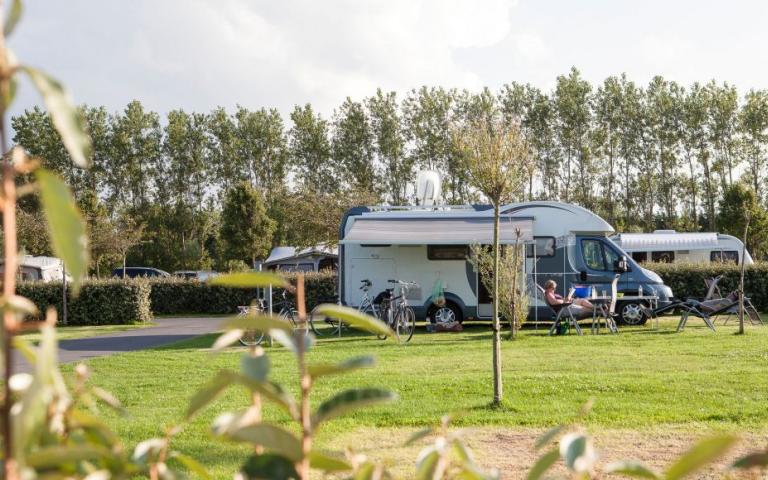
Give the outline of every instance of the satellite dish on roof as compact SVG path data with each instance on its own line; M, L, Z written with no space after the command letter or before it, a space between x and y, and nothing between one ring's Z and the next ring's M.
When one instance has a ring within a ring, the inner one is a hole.
M419 172L417 177L416 192L417 201L422 206L434 206L439 200L441 193L441 183L440 176L437 171L428 170Z

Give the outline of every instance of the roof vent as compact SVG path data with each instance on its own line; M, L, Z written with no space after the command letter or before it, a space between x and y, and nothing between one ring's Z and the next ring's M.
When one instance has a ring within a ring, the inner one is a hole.
M664 229L660 230L654 230L653 233L656 234L673 234L677 233L676 230L671 230Z
M437 204L441 194L441 183L440 176L437 171L428 170L419 172L417 179L416 190L416 195L419 205L424 206L433 206Z

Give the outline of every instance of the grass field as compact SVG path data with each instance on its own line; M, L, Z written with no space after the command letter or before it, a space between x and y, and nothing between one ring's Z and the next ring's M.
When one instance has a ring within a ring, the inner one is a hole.
M532 432L571 419L581 404L593 397L595 404L585 423L593 432L673 430L689 436L701 431L724 430L760 435L768 430L768 327L749 327L746 336L734 336L735 326L719 327L716 335L692 319L684 333L674 334L674 320L664 320L658 332L645 327L625 328L617 335L547 337L545 329L525 329L517 340L503 342L505 404L500 408L491 408L491 337L487 325L470 326L464 333L427 334L421 329L407 346L381 341L367 335L352 335L319 342L310 353L313 361L334 362L358 355L374 355L378 361L375 368L325 379L315 389L314 400L320 400L341 389L362 386L386 387L400 394L399 402L358 412L327 424L319 435L319 444L335 448L369 444L384 435L388 441L401 440L415 427L434 424L446 412L463 411L459 425L477 427L486 433L496 431ZM161 434L164 426L180 421L191 393L223 368L238 369L241 348L215 355L206 350L215 337L206 336L155 350L129 353L90 360L94 382L118 395L131 414L128 418L108 417L128 444ZM235 470L246 449L212 440L208 433L211 421L218 413L240 409L248 401L244 391L233 389L192 422L178 438L177 448L205 462L219 478ZM267 350L273 364L272 378L296 393L296 365L292 355L280 346ZM270 405L265 412L265 418L288 425L287 416Z

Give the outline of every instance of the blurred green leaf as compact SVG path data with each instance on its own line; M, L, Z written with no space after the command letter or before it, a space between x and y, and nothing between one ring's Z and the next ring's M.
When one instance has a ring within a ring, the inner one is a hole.
M279 275L266 272L241 272L217 276L209 281L209 285L242 288L258 288L270 286L284 288L290 288L290 283L286 279Z
M748 469L758 467L768 467L768 451L764 452L759 452L751 453L738 459L732 464L732 468L739 469Z
M82 167L86 167L90 164L91 144L90 136L86 133L85 123L81 113L77 110L68 94L59 82L43 72L28 66L24 66L20 69L25 72L42 96L53 123L74 163Z
M24 357L31 365L35 365L37 361L37 355L34 349L31 344L20 336L13 336L13 345L15 349L21 353Z
M440 459L441 456L439 451L435 447L431 447L422 452L422 453L417 461L415 478L418 480L432 480L435 478L439 478L436 474Z
M397 395L387 390L372 388L362 388L360 389L353 389L342 392L323 402L318 408L312 419L313 426L316 426L323 422L344 414L350 411L374 404L393 401L397 399Z
M63 260L68 274L73 277L72 288L74 293L78 292L80 283L87 270L89 259L88 244L85 224L76 206L69 189L57 175L44 169L39 169L35 173L40 189L40 195L49 230L54 253Z
M408 446L434 433L435 429L431 427L419 430L414 433L408 438L404 444L404 446Z
M287 411L294 419L298 419L298 409L295 401L291 395L287 392L278 384L271 382L259 382L240 375L234 374L230 372L235 380L253 392L258 392L266 398L276 403Z
M216 376L194 394L190 400L186 414L187 419L191 418L203 408L213 401L229 386L236 380L231 371L225 370L219 372Z
M13 295L9 297L4 296L0 297L0 310L8 310L18 314L23 314L34 315L38 313L37 306L30 300L24 297L17 295Z
M457 480L497 480L499 477L498 472L490 473L485 472L480 469L477 465L471 464L466 464L461 467L459 472L453 478Z
M170 453L170 458L176 459L186 468L191 472L206 480L211 478L210 474L204 466L199 462L193 458L175 451Z
M255 356L257 357L245 354L241 358L241 372L244 377L259 382L266 382L270 367L270 363L269 358L265 355Z
M557 449L553 449L538 458L529 471L526 478L529 480L538 480L555 464L560 457L559 451Z
M375 478L380 478L380 476L376 475L376 465L371 462L366 462L359 466L353 476L353 480L372 480Z
M336 364L318 364L308 366L308 372L313 377L317 377L348 372L354 370L373 366L375 362L374 358L370 356L361 356L346 360Z
M82 461L86 460L105 459L110 459L114 458L114 454L108 449L100 445L88 444L80 445L60 445L45 447L35 450L33 454L29 455L26 461L28 466L36 469L61 468L62 464Z
M94 396L114 410L124 415L126 412L120 401L111 393L98 387L92 387L91 392Z
M299 478L298 472L296 471L294 462L281 456L272 454L264 454L250 456L241 468L240 472L243 478L247 480L265 479L276 480L295 480Z
M648 467L641 463L633 461L618 461L606 465L605 470L606 473L617 474L637 478L661 479L662 477Z
M267 333L271 330L282 330L288 332L292 332L292 325L287 321L279 317L270 315L263 315L250 315L231 317L227 319L221 324L221 328L227 330L235 329L242 330L250 330Z
M13 77L10 77L8 85L8 90L4 93L6 93L4 100L4 105L8 108L13 102L15 98L17 90L18 84L17 80Z
M563 430L565 426L559 425L549 430L536 439L534 446L535 449L538 450L545 446L549 445Z
M133 459L138 462L145 464L150 463L156 460L160 453L167 445L167 441L162 438L150 438L152 439L145 440L137 444L134 450Z
M242 329L232 329L227 331L226 331L217 338L211 348L214 351L219 351L231 345L239 340L243 336L244 332Z
M684 477L696 471L707 464L712 462L727 452L737 441L737 437L729 435L724 435L706 439L699 442L669 467L666 473L666 479L671 480L676 480Z
M454 450L456 454L463 464L474 464L474 459L471 452L461 439L453 439L452 445Z
M335 456L331 456L314 450L309 453L310 464L311 468L321 470L327 472L333 472L348 471L352 469L351 465L343 459Z
M297 329L291 332L287 332L283 330L279 330L271 329L268 333L273 339L295 354L298 354L298 345L301 337L303 337L304 345L304 351L308 351L315 344L315 337L309 332L302 332Z
M351 326L376 334L385 335L391 338L395 339L395 333L384 323L374 317L362 313L355 309L334 304L321 304L313 310L313 315L321 315L330 318L337 319Z
M4 27L4 34L7 38L12 34L21 18L23 11L23 5L21 0L13 0ZM6 108L8 105L6 103Z
M231 439L237 441L250 443L254 445L260 445L269 450L295 462L301 461L302 455L301 441L291 433L279 427L268 424L257 424L243 427L227 432L226 436Z

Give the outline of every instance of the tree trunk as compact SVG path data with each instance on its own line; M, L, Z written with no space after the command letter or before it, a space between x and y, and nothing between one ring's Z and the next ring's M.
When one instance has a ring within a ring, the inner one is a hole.
M499 306L498 304L499 280L498 274L500 261L500 242L499 238L500 222L500 203L497 198L494 202L494 272L493 286L494 285L492 302L493 310L492 324L493 334L493 405L501 405L503 395L501 354L500 347L501 342L500 335Z
M739 327L738 334L744 334L744 290L745 258L747 239L748 231L750 220L749 214L747 214L746 222L744 232L741 256L740 282L739 291Z

